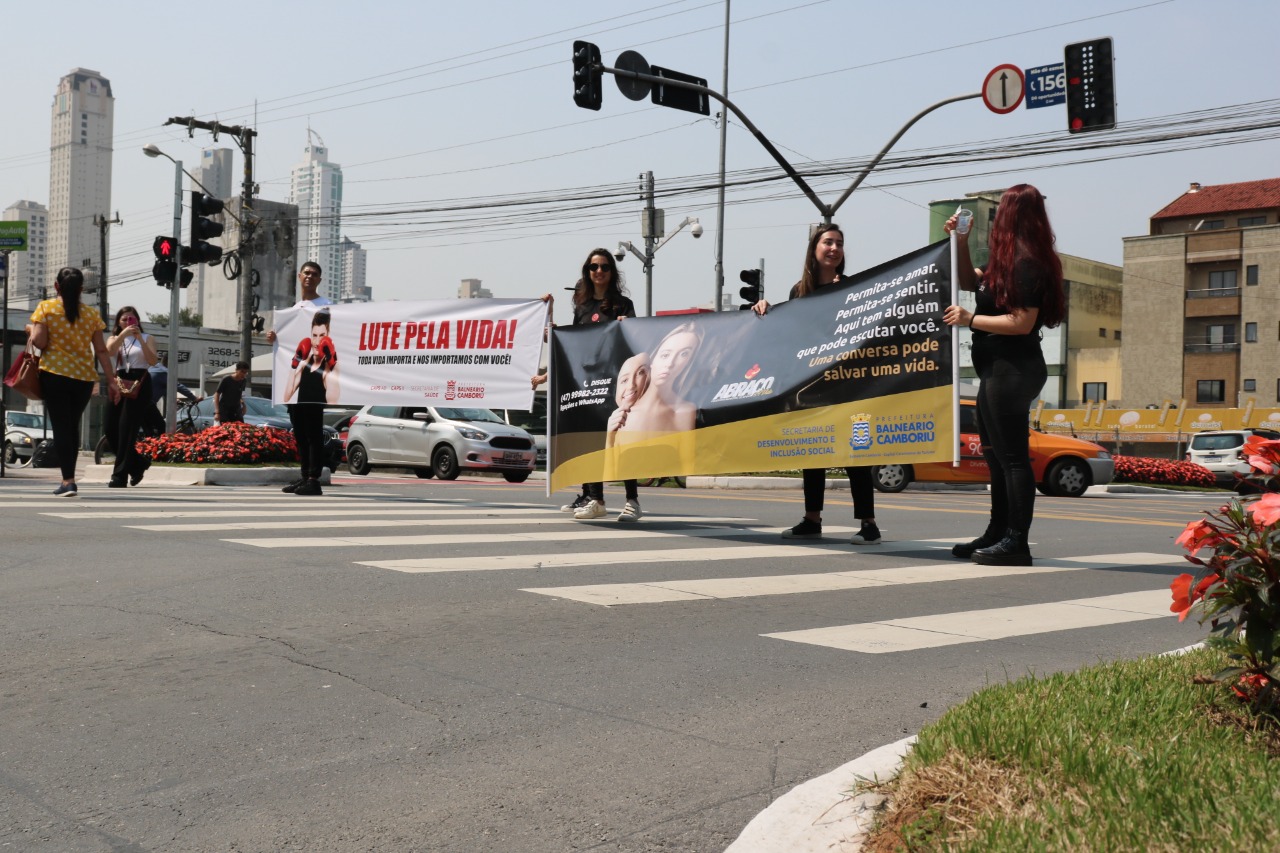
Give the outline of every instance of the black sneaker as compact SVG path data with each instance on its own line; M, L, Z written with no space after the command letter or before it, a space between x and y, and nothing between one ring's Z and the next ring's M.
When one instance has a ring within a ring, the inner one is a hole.
M112 477L107 484L109 488L126 488L128 484L126 478L122 477Z
M562 512L573 514L586 507L591 498L584 494L580 494L572 502L561 507Z
M782 538L795 539L817 539L821 538L822 522L816 522L806 519L802 519L802 521L790 529L784 530L781 534Z
M78 491L77 484L73 483L62 484L53 492L54 496L61 497L78 497Z
M317 479L307 479L293 491L294 495L307 496L318 496L323 494L319 483Z
M291 494L296 492L298 488L306 482L306 478L301 478L285 486L281 490L282 492Z
M874 523L864 521L859 531L851 537L850 544L861 545L874 545L881 544L882 540L878 526Z

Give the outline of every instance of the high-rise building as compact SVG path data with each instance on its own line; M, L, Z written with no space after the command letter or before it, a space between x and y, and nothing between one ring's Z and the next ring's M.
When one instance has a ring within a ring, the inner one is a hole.
M195 175L201 185L206 188L206 194L227 202L233 194L233 150L229 148L203 149L200 160L200 165ZM202 317L205 313L204 302L208 288L221 286L228 283L219 267L201 264L193 268L195 272L194 280L186 292L186 307ZM225 248L233 245L226 241L225 236L210 241Z
M101 247L99 230L94 223L94 216L110 216L112 165L114 100L110 82L98 72L76 67L60 80L52 105L50 178L46 280L50 287L58 270L64 266L101 268Z
M490 290L482 287L480 279L463 279L458 290L458 298L462 299L485 298L492 298L493 294Z
M9 279L10 309L33 310L36 304L44 295L48 280L46 270L48 243L48 209L35 201L19 200L3 211L3 221L27 221L28 247L26 251L9 253Z
M343 283L340 302L372 302L371 288L367 285L366 272L367 252L357 243L344 236L341 240L341 248Z
M344 286L340 227L343 186L341 166L329 161L327 149L317 134L309 130L309 143L305 148L303 161L292 170L289 203L296 205L298 210L297 247L297 262L299 266L309 260L321 264L323 275L319 293L336 302L341 298Z

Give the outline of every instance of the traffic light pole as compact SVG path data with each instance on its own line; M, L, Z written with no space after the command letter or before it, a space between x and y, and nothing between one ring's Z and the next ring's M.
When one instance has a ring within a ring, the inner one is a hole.
M241 312L241 330L240 340L241 360L252 364L253 300L253 255L254 237L251 213L253 201L253 138L257 133L246 128L241 132L241 144L244 164L241 202L240 257L242 266L239 293Z
M193 136L196 128L211 131L216 142L219 132L234 135L242 151L244 162L242 193L242 214L240 224L240 245L238 249L241 262L239 297L241 317L241 359L250 363L252 358L252 334L253 328L252 289L253 232L255 223L250 215L254 193L253 172L253 139L258 133L251 128L240 126L225 126L216 121L197 120L193 117L170 117L164 125L182 125L188 128L189 136Z
M166 431L172 434L176 430L178 370L179 301L181 272L182 194L182 179L184 172L181 161L175 160L175 181L173 233L179 237L175 238L174 259L178 273L170 286L170 313L169 317L167 374L168 380L165 396Z
M618 77L637 80L653 85L685 89L707 95L721 103L736 116L811 201L823 217L824 223L830 223L835 213L906 131L924 116L946 104L982 97L981 92L952 97L934 104L919 113L904 125L883 149L859 174L851 185L833 205L824 203L804 179L748 117L725 96L705 86L669 77L662 77L631 70L602 66L600 70Z

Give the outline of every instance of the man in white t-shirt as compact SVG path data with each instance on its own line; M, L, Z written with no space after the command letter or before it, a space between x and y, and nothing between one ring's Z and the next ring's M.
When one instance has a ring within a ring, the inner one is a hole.
M325 399L323 393L316 399L300 390L297 403L289 404L288 408L301 463L301 478L281 489L287 493L309 496L322 494L319 480L323 466L324 425L323 418ZM313 261L306 261L299 272L301 299L294 307L309 305L317 309L332 304L331 300L318 294L318 289L322 276L321 266ZM278 337L273 329L267 332L266 338L268 343L274 345Z

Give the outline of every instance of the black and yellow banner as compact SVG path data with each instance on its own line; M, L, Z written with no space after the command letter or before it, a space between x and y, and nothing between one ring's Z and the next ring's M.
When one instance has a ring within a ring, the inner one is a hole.
M601 480L950 460L953 454L953 379L949 329L940 318L950 299L949 247L945 240L861 273L809 297L774 306L764 317L746 311L635 318L599 325L555 329L550 341L551 489Z

